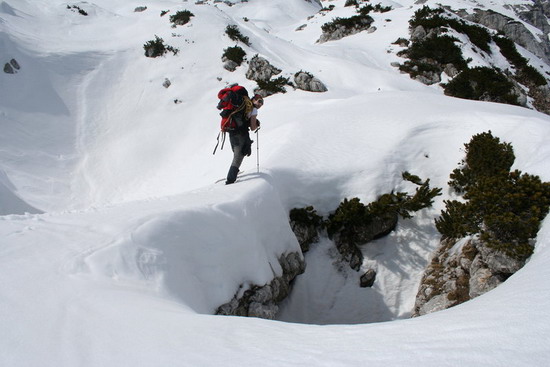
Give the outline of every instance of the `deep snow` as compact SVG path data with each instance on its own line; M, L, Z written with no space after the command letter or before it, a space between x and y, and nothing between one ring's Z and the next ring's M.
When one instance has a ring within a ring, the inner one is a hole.
M426 87L390 66L400 48L391 42L408 35L407 21L419 6L408 0L381 2L395 8L390 13L373 13L378 30L319 45L320 26L334 17L351 15L353 8L343 8L343 0L322 3L338 5L332 14L322 15L315 4L301 0L254 0L234 6L167 1L98 0L74 3L88 12L87 18L66 8L68 3L58 0L10 0L0 3L0 48L4 63L14 57L22 66L17 75L0 74L0 231L3 239L0 248L0 365L8 366L208 366L212 365L313 366L347 366L362 363L377 366L544 366L549 358L550 222L544 221L531 262L496 290L452 309L409 320L420 277L439 238L432 223L449 194L446 181L464 154L462 148L472 135L489 130L515 147L516 168L550 181L550 117L524 108L448 98L436 87ZM333 261L330 242L324 239L307 254L308 271L297 280L293 295L282 307L279 319L295 323L211 315L217 306L230 300L241 285L264 284L281 271L276 259L282 253L300 248L289 227L287 213L292 207L312 205L325 216L345 197L360 197L365 203L390 190L413 190L400 176L407 170L444 189L433 207L404 222L389 236L365 247L365 268L375 267L379 275L372 289L357 288L358 274ZM220 58L224 48L235 45L223 34L227 24L236 24L252 43L245 48L249 59L258 52L289 76L300 70L310 71L327 85L330 92L319 94L295 91L269 97L260 112L260 173L256 172L256 152L244 162L241 180L233 186L213 183L225 175L232 155L228 147L212 156L219 123L215 95L227 83L238 82L252 91L254 84L244 78L246 65L231 73L223 69ZM151 60L143 55L143 44L156 35L181 53ZM171 29L167 16L185 8L196 14L188 25ZM509 14L504 1L491 1L491 7ZM134 12L136 6L148 5L146 12ZM166 77L173 83L168 89L161 86ZM470 9L473 2L452 2Z

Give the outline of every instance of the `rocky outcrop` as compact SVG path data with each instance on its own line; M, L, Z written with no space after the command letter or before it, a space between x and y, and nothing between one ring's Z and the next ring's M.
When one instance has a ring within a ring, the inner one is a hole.
M270 64L268 60L259 56L260 55L256 55L248 62L249 66L248 70L245 75L247 79L257 81L259 80L264 81L269 81L272 77L281 73L281 70L277 68Z
M225 69L231 72L235 71L239 65L239 64L232 60L230 60L226 57L223 57L222 60L224 69Z
M376 271L372 269L368 269L360 278L360 287L364 288L371 287L373 286L377 275Z
M310 250L310 245L319 241L319 231L318 227L314 224L308 223L308 224L297 221L290 220L290 224L291 228L295 235L300 245L303 254Z
M361 251L358 246L369 242L375 239L385 236L396 228L398 221L398 214L395 212L389 212L382 215L373 217L370 221L361 223L355 226L352 230L354 234L354 241L349 241L348 236L342 236L339 232L332 237L338 250L345 260L349 262L351 268L358 271L363 263L363 256Z
M307 72L301 71L296 73L294 77L294 81L296 88L307 91L314 92L325 92L329 89L317 78Z
M534 0L531 5L523 4L521 8L518 8L517 12L521 19L541 30L544 34L549 35L550 33L550 24L547 19L550 19L550 0Z
M526 262L517 260L501 252L491 248L478 239L471 239L453 240L449 239L443 240L434 254L431 263L426 270L421 282L416 299L415 308L413 316L419 316L451 307L481 295L495 288L520 269Z
M356 22L345 24L335 24L331 27L324 28L322 34L317 42L320 43L324 43L328 41L333 41L338 40L351 35L356 34L369 29L374 21L372 17L368 16L364 16L359 18Z
M226 315L256 317L268 319L273 319L277 313L279 308L278 304L289 295L291 288L291 283L294 278L305 271L305 263L303 257L300 253L295 252L280 256L279 260L282 270L282 275L274 278L270 283L263 285L253 285L243 292L239 290L230 302L220 306L215 313L221 315Z
M547 41L547 37L541 42L537 40L533 34L527 28L524 24L511 18L491 10L487 10L475 9L474 14L460 14L466 19L485 26L492 29L503 32L505 36L509 38L516 43L520 45L539 57L547 63L550 63L550 46ZM528 12L524 13L524 18L528 13Z

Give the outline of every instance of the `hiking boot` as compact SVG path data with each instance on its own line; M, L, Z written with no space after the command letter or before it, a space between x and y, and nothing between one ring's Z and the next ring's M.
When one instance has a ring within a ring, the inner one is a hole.
M239 170L239 168L234 166L231 166L228 173L226 183L227 184L225 185L234 183L236 181Z

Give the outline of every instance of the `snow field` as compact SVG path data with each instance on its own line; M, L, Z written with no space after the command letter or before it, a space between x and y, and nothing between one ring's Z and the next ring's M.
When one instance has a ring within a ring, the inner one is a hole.
M456 308L407 321L422 272L439 238L432 224L450 194L447 187L448 175L463 157L463 145L475 134L489 130L514 146L517 168L550 180L549 116L518 107L445 98L438 88L424 86L397 72L389 63L398 60L395 39L407 36L407 21L418 6L409 1L390 2L396 10L376 16L377 32L358 34L337 42L316 45L321 25L335 16L347 16L351 7L320 16L315 5L301 0L252 1L231 7L168 1L149 3L119 0L77 3L91 14L86 18L68 10L64 1L6 1L0 5L0 48L23 66L17 75L0 74L0 109L0 323L2 327L0 364L8 366L254 366L346 366L364 363L375 366L544 366L548 357L548 299L549 223L545 220L531 261L498 289ZM281 312L281 320L337 325L312 325L211 315L217 306L230 300L241 285L264 284L280 271L276 257L299 247L288 225L287 212L294 207L313 205L323 216L334 210L343 198L356 196L366 203L391 190L414 190L400 175L406 170L444 189L433 207L400 224L395 232L363 249L367 259L362 268L375 268L379 274L374 288L363 291L356 286L359 275L334 263L330 242L323 240L307 254L308 268ZM260 174L256 173L256 146L243 165L240 183L229 186L213 183L225 176L231 157L229 145L212 157L219 119L214 96L227 83L239 82L251 91L255 84L244 77L246 65L231 73L222 69L222 49L235 45L223 33L227 24L237 24L253 45L245 48L249 59L258 52L289 76L303 68L326 82L330 92L319 94L295 91L269 97L260 112ZM181 52L158 59L145 59L142 46L156 34ZM189 25L172 29L166 17L185 8L196 14ZM148 5L144 13L134 13L135 6ZM166 77L173 83L168 89L161 86ZM309 25L300 33L294 30L305 22Z

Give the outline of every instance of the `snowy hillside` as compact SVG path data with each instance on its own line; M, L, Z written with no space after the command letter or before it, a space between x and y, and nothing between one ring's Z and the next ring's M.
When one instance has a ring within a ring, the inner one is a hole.
M441 2L429 0L421 5L412 0L380 1L392 11L372 14L376 31L359 33L334 42L318 43L322 25L336 17L352 16L354 7L344 7L345 0L321 1L324 8L335 4L333 11L322 11L314 0L251 0L231 6L221 2L109 0L70 2L59 0L5 0L0 3L0 52L2 64L15 58L19 67L14 74L0 73L0 326L0 366L346 366L364 364L379 366L545 366L550 355L550 285L550 223L546 219L537 238L535 252L526 266L495 290L457 307L410 320L421 276L440 238L433 224L450 195L448 176L464 155L464 145L474 134L489 131L515 147L515 168L550 180L550 116L526 108L446 97L439 85L427 86L398 71L392 62L401 62L397 38L409 38L408 20L420 7ZM365 267L376 268L378 275L374 288L357 288L358 273L334 266L330 241L323 240L307 254L308 269L296 281L292 296L281 305L278 321L213 315L218 307L248 286L265 284L281 272L278 256L301 249L288 223L288 211L311 204L326 216L345 198L358 197L366 203L391 190L411 190L400 174L407 170L444 189L432 207L401 223L395 231L364 249ZM245 78L246 63L231 72L223 68L222 51L236 44L225 35L226 26L236 24L251 44L242 46L249 60L258 53L290 78L300 70L311 72L329 88L324 94L286 88L288 93L269 96L259 114L262 126L236 185L216 181L225 177L232 157L228 141L224 149L212 155L219 128L216 94L222 87L237 82L252 91L257 83ZM471 1L443 1L457 8L472 9L480 4L515 18L507 4L528 4L529 0ZM180 51L157 58L145 58L143 45L157 36ZM168 17L185 8L194 14L187 25L172 27ZM520 53L545 73L550 67L521 47Z

